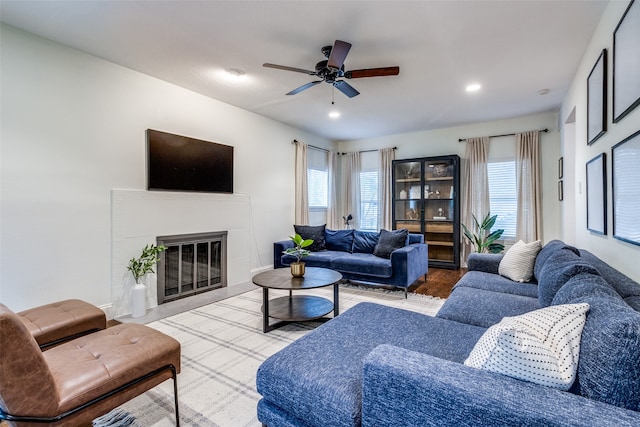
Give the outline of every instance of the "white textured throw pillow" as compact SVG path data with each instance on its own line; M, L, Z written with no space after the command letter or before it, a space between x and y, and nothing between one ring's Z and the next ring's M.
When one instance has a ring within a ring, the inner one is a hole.
M521 239L507 251L503 257L499 265L498 273L503 276L518 282L528 282L533 278L533 274L535 262L538 252L543 248L540 240L529 243L524 243Z
M522 380L564 390L568 390L574 382L578 363L581 335L584 326L589 305L584 303L551 306L514 317L506 317L499 323L490 327L482 336L464 363L466 365L505 375Z

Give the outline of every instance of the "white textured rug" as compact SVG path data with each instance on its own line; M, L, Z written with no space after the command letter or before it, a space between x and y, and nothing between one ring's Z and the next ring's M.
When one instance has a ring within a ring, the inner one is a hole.
M255 388L255 375L260 364L268 357L304 335L319 324L315 322L294 323L266 334L262 333L262 289L252 291L155 322L147 325L176 338L182 345L182 370L178 377L180 419L183 426L227 427L260 426L256 416L256 406L260 397ZM434 316L446 300L409 293L409 298L405 300L403 292L389 292L349 286L340 286L340 313L362 301L374 302ZM172 381L167 381L121 407L134 416L141 426L174 426ZM332 301L333 286L303 293L325 296ZM287 294L270 291L270 298Z

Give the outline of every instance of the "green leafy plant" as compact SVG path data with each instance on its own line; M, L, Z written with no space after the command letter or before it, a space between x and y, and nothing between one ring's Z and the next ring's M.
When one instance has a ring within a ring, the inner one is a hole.
M295 246L292 248L288 248L282 252L296 257L296 262L300 263L302 258L310 255L311 251L304 249L312 244L315 241L311 239L303 239L298 233L293 236L288 236L293 242Z
M155 246L157 245L146 245L142 251L141 257L133 258L129 261L128 269L134 276L136 283L140 283L141 278L148 273L155 273L154 267L159 260L158 255L167 248L163 245Z
M503 228L492 231L491 230L497 219L497 215L491 216L489 212L480 223L473 214L474 228L475 233L472 233L463 223L462 225L465 236L478 253L501 253L504 249L504 245L500 243L496 242L501 237L504 232Z

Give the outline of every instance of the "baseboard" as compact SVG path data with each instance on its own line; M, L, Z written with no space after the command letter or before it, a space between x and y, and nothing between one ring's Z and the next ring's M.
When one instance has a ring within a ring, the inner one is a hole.
M109 304L106 304L98 306L104 313L105 311L105 313L107 320L113 320L113 306L110 302Z

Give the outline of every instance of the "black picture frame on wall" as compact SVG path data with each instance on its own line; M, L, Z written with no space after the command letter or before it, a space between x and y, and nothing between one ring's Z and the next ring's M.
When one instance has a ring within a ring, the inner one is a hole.
M606 167L606 154L602 153L587 162L586 166L587 178L587 229L595 233L605 235L607 234L607 220Z
M640 163L640 130L612 147L612 176L613 198L613 232L614 238L640 246L640 222L638 218L640 211Z
M587 138L588 146L592 144L606 132L607 126L607 50L603 49L595 63L587 79Z
M637 52L640 52L640 2L632 0L614 31L613 40L613 122L616 123L627 115L640 104L640 56Z

